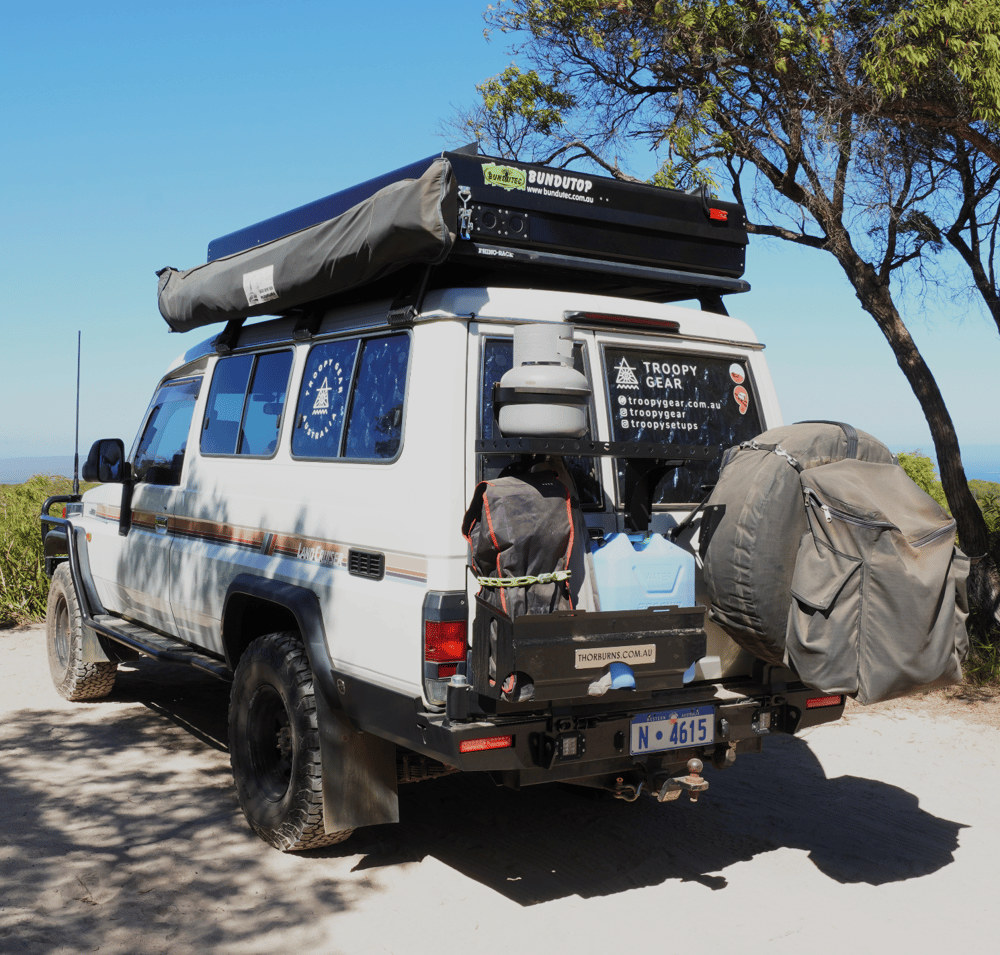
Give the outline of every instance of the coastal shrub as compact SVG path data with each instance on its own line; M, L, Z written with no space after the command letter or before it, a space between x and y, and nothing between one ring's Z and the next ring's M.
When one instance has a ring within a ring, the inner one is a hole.
M48 496L72 493L72 481L61 477L36 476L21 485L0 485L0 625L8 625L44 617L49 583L44 571L39 516L42 503ZM53 507L53 514L60 513Z

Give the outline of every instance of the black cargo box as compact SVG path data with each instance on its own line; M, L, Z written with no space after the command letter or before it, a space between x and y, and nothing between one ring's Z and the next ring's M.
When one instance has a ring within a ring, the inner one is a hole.
M368 287L391 275L394 281L379 286L378 294L393 296L418 281L423 286L518 284L592 291L666 301L695 298L718 300L719 295L749 290L743 276L747 238L744 209L736 204L638 183L476 155L465 151L448 151L211 241L206 264L186 271L160 270L160 312L175 331L262 314L285 314L309 303Z

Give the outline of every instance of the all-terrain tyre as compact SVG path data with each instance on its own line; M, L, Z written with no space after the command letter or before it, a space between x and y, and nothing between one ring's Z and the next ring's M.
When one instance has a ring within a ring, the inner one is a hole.
M47 605L46 620L47 650L51 677L58 692L69 701L80 701L104 698L113 690L118 666L115 662L83 662L83 641L82 616L68 564L63 562L56 570L51 581Z
M297 851L335 844L347 839L354 829L331 833L324 832L321 755L313 679L306 653L297 633L287 632L264 635L253 641L241 657L234 676L229 710L229 739L232 769L239 803L251 827L269 844L283 851Z

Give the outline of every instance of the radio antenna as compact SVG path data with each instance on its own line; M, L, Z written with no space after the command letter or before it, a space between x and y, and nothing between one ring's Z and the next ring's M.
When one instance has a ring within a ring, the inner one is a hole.
M74 457L73 492L74 497L79 497L79 420L80 398L80 377L81 355L81 342L82 332L78 329L77 381L76 396L76 423Z

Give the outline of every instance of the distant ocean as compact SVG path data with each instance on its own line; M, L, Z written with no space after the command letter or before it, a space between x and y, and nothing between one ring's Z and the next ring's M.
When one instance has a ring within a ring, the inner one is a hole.
M970 445L962 449L962 458L967 478L996 482L1000 483L1000 445Z
M37 474L53 475L67 477L72 477L74 460L72 455L42 457L28 457L0 459L0 484L20 484Z

